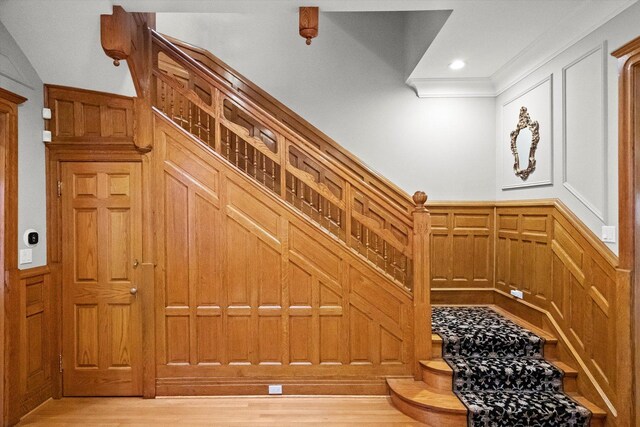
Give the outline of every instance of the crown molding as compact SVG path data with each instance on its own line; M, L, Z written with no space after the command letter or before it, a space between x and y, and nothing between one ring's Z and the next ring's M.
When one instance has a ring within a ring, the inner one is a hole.
M557 27L555 31L549 32L541 36L493 73L490 78L496 89L496 95L500 95L526 78L533 73L547 64L587 36L636 3L639 0L628 0L621 5L608 13L598 15L598 19L589 27L577 32L562 44L550 49L546 49L549 40L560 38L559 32L563 31L563 26ZM585 4L582 8L567 19L573 20L578 19L579 13L584 13L589 5ZM537 59L531 60L527 58L533 57Z
M493 82L488 78L463 78L453 79L431 78L409 78L406 82L409 86L413 88L419 98L441 98L476 97L496 97L496 92Z

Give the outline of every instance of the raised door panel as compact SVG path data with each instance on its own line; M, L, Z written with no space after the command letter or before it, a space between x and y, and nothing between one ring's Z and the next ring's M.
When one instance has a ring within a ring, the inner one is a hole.
M134 259L141 259L141 176L140 165L136 163L96 163L65 163L62 168L63 292L63 356L64 362L63 393L70 396L115 395L137 395L141 393L141 329L140 308L134 288L138 287Z

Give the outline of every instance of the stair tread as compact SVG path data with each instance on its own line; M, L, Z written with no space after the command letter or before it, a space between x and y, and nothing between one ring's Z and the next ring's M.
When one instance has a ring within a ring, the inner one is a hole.
M585 397L576 393L567 393L570 397L583 406L591 411L593 418L604 418L607 416L607 412L589 400Z
M432 371L451 374L452 370L448 363L442 359L434 359L432 360L424 360L420 361L421 366Z
M568 365L567 364L557 360L548 361L548 362L554 365L559 369L564 372L565 377L575 377L578 375L578 371L572 367Z
M467 409L453 392L449 394L443 394L432 390L423 382L410 379L388 379L387 383L394 393L404 400L410 402L415 405L436 410L466 414Z

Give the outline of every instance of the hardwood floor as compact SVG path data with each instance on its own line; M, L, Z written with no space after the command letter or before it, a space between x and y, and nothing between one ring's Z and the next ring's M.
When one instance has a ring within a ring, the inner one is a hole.
M388 397L384 396L351 397L332 396L330 397L231 397L143 399L139 398L66 398L59 400L50 400L23 418L18 426L147 426L203 425L236 426L258 424L262 426L326 425L337 426L420 426L424 425L401 413L393 407Z

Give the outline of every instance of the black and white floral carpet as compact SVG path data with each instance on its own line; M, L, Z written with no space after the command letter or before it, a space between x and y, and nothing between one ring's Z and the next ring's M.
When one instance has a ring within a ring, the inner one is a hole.
M563 372L543 359L544 339L521 327L487 307L433 307L433 331L443 338L443 357L453 370L453 390L468 409L468 426L505 427L528 427L589 426L591 412L578 404L563 392Z

